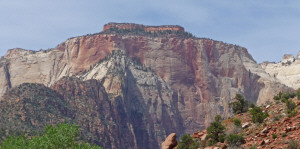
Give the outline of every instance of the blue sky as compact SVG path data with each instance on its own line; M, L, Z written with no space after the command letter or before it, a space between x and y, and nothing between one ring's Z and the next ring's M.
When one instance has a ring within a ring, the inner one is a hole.
M190 32L199 37L204 37L239 45L247 48L257 62L268 61L280 61L282 56L286 53L296 55L300 49L300 1L286 0L282 1L276 0L195 0L125 0L86 0L82 1L76 0L53 0L49 1L43 0L0 0L0 55L4 55L8 49L17 47L35 50L52 48L70 37L78 36L98 32L102 29L103 25L109 22L129 22L150 25L180 25L184 27L186 31Z

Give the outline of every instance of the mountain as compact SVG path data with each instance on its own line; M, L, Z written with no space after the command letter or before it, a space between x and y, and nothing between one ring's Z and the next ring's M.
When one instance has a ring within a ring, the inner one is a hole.
M261 65L264 70L273 77L279 80L279 82L288 86L292 88L296 89L300 88L300 51L295 59L295 57L293 55L287 54L284 55L281 62L277 63L267 62L262 63Z
M41 83L47 88L55 91L59 100L66 102L67 107L74 111L72 116L63 114L63 116L79 124L88 139L106 148L157 148L168 134L176 132L179 136L184 133L190 133L200 129L205 129L217 114L228 117L232 114L229 105L236 93L244 95L246 99L253 103L261 104L271 101L274 95L281 91L292 90L269 74L255 61L245 48L238 46L204 38L198 38L189 33L185 32L184 28L179 26L150 26L128 23L110 23L105 25L100 33L71 38L52 49L37 51L26 50L17 48L8 51L6 55L0 59L0 95L4 97L0 100L8 102L11 98L7 93L25 83ZM38 109L40 113L47 109ZM4 108L8 103L1 103ZM9 110L3 113L12 114Z

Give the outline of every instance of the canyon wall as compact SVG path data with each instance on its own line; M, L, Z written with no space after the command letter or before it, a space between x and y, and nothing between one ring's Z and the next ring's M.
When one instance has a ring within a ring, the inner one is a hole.
M134 148L156 148L168 134L175 132L180 135L184 133L191 133L197 130L206 128L217 114L228 118L231 114L229 104L237 93L244 95L247 100L254 103L263 104L271 100L275 94L282 90L290 89L271 75L265 72L261 65L257 64L245 48L209 39L192 37L185 33L183 28L176 26L151 27L133 24L119 24L113 23L104 26L104 31L97 34L71 38L48 51L41 51L37 52L20 49L12 49L0 60L0 93L1 97L8 89L26 82L33 83L40 83L59 91L56 82L66 76L73 76L85 81L96 79L103 85L110 105L107 110L99 114L113 113L108 115L113 121L117 121L124 128L104 128L98 132L100 136L106 133L111 134L107 139L111 140L113 135L120 137L125 132L131 143L125 147ZM143 32L137 33L129 30L129 34L119 34L116 30L109 32L110 28L125 29L133 29L138 27ZM121 143L116 141L111 141L111 146L104 145L109 148L120 148ZM112 116L117 113L120 117ZM177 32L169 32L170 29ZM155 33L160 30L160 34Z
M283 56L282 61L278 63L270 62L265 62L261 64L262 67L268 74L279 82L288 86L294 89L299 89L300 87L300 51L297 56L297 57L292 56L294 55L287 54Z

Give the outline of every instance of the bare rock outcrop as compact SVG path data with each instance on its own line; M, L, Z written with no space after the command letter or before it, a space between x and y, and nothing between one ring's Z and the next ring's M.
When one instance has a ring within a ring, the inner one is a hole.
M174 149L177 145L177 138L176 133L171 133L165 140L162 144L161 147L161 149Z
M284 55L282 61L278 63L275 63L265 62L261 64L262 68L273 78L277 80L281 83L285 85L294 89L296 89L300 88L300 63L299 52L297 58L296 57L295 59L293 55L287 55L289 54Z
M291 62L289 63L294 62L295 59L293 55L289 54L285 54L283 57L281 62L284 63L288 63Z

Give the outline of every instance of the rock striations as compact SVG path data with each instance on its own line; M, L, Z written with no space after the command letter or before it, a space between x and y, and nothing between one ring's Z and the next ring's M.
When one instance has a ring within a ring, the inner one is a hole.
M281 84L279 79L272 77L259 65L253 59L246 48L208 39L194 37L184 31L183 27L175 26L148 26L133 24L108 23L101 33L71 38L52 49L45 51L31 51L20 49L9 50L5 56L0 59L0 96L4 95L10 88L14 88L23 83L40 83L57 91L62 99L70 105L70 109L79 109L83 114L75 113L76 121L83 129L87 129L87 136L96 136L100 140L93 141L107 148L158 148L167 135L174 132L180 136L184 133L191 133L197 130L206 128L217 114L227 117L232 115L228 105L237 92L243 94L249 101L261 104L266 102L281 90L289 90L287 86ZM73 76L73 80L68 80L65 76ZM8 100L5 95L1 100ZM88 117L93 117L90 121Z

